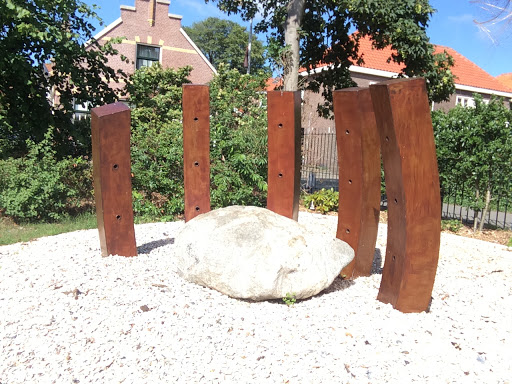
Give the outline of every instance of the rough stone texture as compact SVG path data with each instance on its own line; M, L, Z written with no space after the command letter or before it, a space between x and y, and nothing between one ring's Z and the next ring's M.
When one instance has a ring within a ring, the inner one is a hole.
M318 293L329 286L340 272L354 258L354 250L346 243L333 237L310 232L307 228L294 221L263 208L233 206L205 213L188 222L176 237L175 254L178 274L188 281L214 289L231 297L256 300L283 298L288 294L294 294L296 298L308 298Z

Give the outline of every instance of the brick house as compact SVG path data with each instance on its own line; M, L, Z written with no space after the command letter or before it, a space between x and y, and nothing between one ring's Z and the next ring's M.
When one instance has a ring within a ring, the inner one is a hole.
M119 56L109 61L110 66L116 69L121 69L128 74L133 74L138 67L149 66L158 61L163 67L179 68L188 65L194 67L189 78L193 83L202 84L209 82L216 73L215 69L181 27L181 16L169 13L170 2L163 0L135 0L135 6L121 6L121 17L110 24L96 35L95 39L101 43L116 37L125 37L121 44L116 44L115 48L119 51ZM121 54L129 59L129 63L121 60Z
M440 109L447 110L459 105L470 106L474 105L473 93L478 93L482 95L484 102L488 102L492 95L503 97L505 102L512 102L512 89L501 82L452 48L441 46L435 46L435 52L441 52L445 51L454 58L454 65L451 70L456 77L455 82L456 91L447 102L433 103L432 110ZM363 56L364 62L361 66L353 65L349 68L353 78L359 87L367 87L371 84L392 78L396 78L404 67L394 62L386 62L393 52L390 47L379 50L373 48L369 39L360 39L360 52ZM322 99L322 95L305 91L303 97L302 124L305 133L334 133L334 121L320 118L316 111L317 105ZM326 66L315 68L312 76L320 71ZM302 76L307 76L307 72L302 72Z
M109 65L116 70L121 69L128 75L133 74L136 69L146 66L150 66L158 62L164 67L169 67L177 69L188 65L193 67L189 80L194 84L205 84L212 80L216 70L195 44L181 27L182 16L169 13L170 1L162 0L135 0L135 6L120 6L121 16L95 35L94 37L101 45L115 37L123 37L122 43L113 45L119 52L118 56L109 59ZM80 119L88 114L88 106L75 104L75 119ZM125 84L112 82L108 85L113 89L122 89ZM53 104L59 100L50 91L49 96ZM51 64L45 67L45 72L51 72ZM121 56L125 56L129 62L121 60ZM128 101L128 97L126 97L120 101Z

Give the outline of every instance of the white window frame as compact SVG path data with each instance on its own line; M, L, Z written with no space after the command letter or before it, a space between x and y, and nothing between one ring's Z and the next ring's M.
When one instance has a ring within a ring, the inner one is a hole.
M473 97L467 96L457 95L456 98L456 105L460 105L464 107L475 107L475 102Z

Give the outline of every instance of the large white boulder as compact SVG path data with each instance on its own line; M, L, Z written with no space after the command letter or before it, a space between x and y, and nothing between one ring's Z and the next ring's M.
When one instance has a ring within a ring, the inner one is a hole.
M255 300L282 298L291 293L298 299L313 296L329 286L340 272L354 258L354 251L348 244L336 238L309 231L305 226L266 209L255 207L230 206L200 215L189 221L176 236L174 245L178 274L188 281L214 289L231 297Z

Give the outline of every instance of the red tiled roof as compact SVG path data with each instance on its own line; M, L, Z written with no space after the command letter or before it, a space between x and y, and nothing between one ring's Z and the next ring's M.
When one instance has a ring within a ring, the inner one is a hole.
M508 86L502 83L452 48L434 45L435 53L442 53L444 50L454 58L454 65L451 70L456 77L455 82L456 84L498 91L505 92L512 92L512 83ZM360 67L385 71L389 72L400 73L404 66L403 64L398 64L392 61L387 62L393 51L389 46L382 49L376 49L372 47L371 40L367 37L359 39L359 52L362 56L364 62ZM512 82L512 79L508 81Z
M265 91L272 91L279 87L283 86L283 82L282 78L270 78L266 80Z
M456 84L469 86L504 92L512 92L512 88L507 87L495 78L471 61L453 49L448 47L440 46L435 46L435 53L442 53L444 50L454 58L454 65L452 69L453 74L457 77L455 81Z
M372 41L368 38L361 38L359 41L359 52L364 61L361 67L397 73L400 73L405 66L402 64L398 64L391 60L388 64L387 60L392 56L393 50L388 46L383 49L379 50L372 47Z
M512 89L512 73L506 73L508 74L503 74L496 77L496 79L507 87L511 89Z
M54 64L52 63L45 63L44 65L46 69L49 72L47 73L52 73Z

